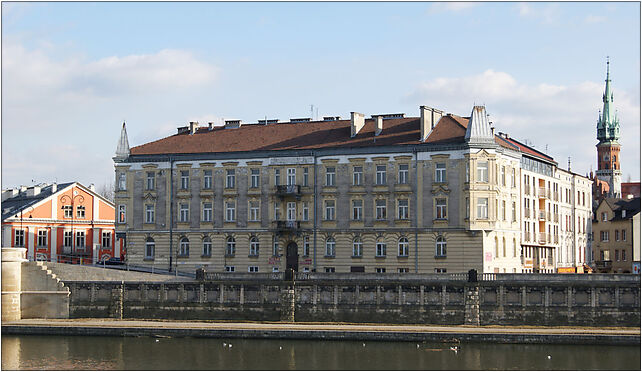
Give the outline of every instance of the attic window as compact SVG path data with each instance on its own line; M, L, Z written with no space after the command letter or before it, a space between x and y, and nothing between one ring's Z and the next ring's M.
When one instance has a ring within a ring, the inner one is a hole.
M333 121L340 120L340 116L325 116L327 117L323 117L323 121Z
M622 218L626 218L626 210L622 210Z
M405 113L396 113L394 114L388 114L372 115L371 118L373 119L377 116L379 116L383 118L384 120L391 119L403 118L405 117Z
M260 119L262 120L258 120L258 124L274 124L279 122L279 119Z
M291 124L292 123L305 122L310 122L311 120L311 118L294 118L290 119Z

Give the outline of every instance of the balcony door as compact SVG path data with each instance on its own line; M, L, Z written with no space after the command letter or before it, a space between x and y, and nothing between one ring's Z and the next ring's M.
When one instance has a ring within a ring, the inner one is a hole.
M295 242L291 242L287 245L286 252L286 270L291 268L294 272L298 272L298 248L296 243Z

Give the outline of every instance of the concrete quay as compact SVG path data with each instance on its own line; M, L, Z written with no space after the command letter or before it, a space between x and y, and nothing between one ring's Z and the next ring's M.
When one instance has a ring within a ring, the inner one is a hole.
M233 338L302 339L315 340L401 341L424 342L481 342L504 343L558 344L640 345L640 328L536 327L490 326L442 326L420 325L347 324L337 323L239 322L177 321L91 319L26 319L2 322L2 333L17 335L109 336L190 337Z

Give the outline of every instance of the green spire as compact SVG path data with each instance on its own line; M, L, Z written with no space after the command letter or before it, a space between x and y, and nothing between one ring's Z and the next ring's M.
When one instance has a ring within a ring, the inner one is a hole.
M597 139L601 142L614 141L616 142L619 138L619 121L617 118L613 105L613 94L611 90L610 67L610 62L607 56L607 70L605 90L603 97L603 108L601 117L598 119L597 132Z

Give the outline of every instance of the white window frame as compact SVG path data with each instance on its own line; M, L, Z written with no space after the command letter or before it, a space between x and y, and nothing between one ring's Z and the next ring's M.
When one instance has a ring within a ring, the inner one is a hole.
M226 248L225 255L231 257L235 256L236 244L235 238L229 235L226 239Z
M477 198L477 218L480 219L488 219L488 198Z
M279 255L279 241L277 236L274 236L273 239L272 254L274 257L278 257Z
M227 201L226 204L226 222L233 222L236 220L235 209L235 202L233 201Z
M287 168L286 172L287 174L286 184L291 186L292 185L296 185L296 168Z
M202 245L202 256L205 257L211 257L212 253L212 243L211 238L207 236L203 238Z
M182 237L179 242L179 251L178 256L181 257L189 257L189 238L185 237Z
M250 170L251 174L251 183L250 188L259 188L260 186L260 169L256 168L253 168Z
M363 200L361 199L356 199L352 200L352 220L357 221L361 221L363 217Z
M445 220L448 218L447 207L447 198L435 198L435 218L441 220Z
M179 222L189 222L189 203L179 203Z
M62 207L63 211L63 218L72 218L73 216L73 209L71 205L66 205Z
M331 199L332 200L326 200L324 201L325 209L325 214L324 216L326 221L331 221L335 219L335 200Z
M387 200L385 199L375 199L375 219L378 220L386 220L387 216L386 210L387 204Z
M435 166L435 183L445 183L446 181L446 163L436 163Z
M353 169L353 184L354 186L358 186L362 185L363 181L363 167L361 166L354 166Z
M398 256L401 257L408 257L409 255L409 242L407 238L405 237L401 237L398 242Z
M15 229L14 232L14 247L25 247L25 230L23 229Z
M303 256L309 256L310 252L310 237L308 236L304 236L303 241Z
M181 189L183 190L187 190L189 187L189 171L181 171Z
M225 272L235 272L235 266L226 265L224 268L225 268Z
M48 231L45 229L39 229L37 233L37 247L47 247L48 245Z
M375 170L376 168L376 185L385 185L386 183L386 176L387 166L385 165L376 165Z
M386 248L387 250L386 243L383 241L377 241L376 244L376 248L375 257L386 257Z
M152 224L150 223L154 223L155 217L155 209L153 204L145 204L145 223Z
M406 184L408 183L409 165L407 164L399 164L398 175L398 183L401 184Z
M212 170L205 170L203 174L203 189L212 189Z
M251 201L249 202L250 206L249 211L250 212L249 216L249 220L252 221L259 221L260 219L260 201Z
M302 220L304 221L308 221L309 219L309 209L308 202L302 202Z
M249 251L249 256L259 256L260 243L258 237L254 236L250 238Z
M398 199L398 219L403 220L409 219L409 199Z
M112 238L111 240L112 235L111 231L103 231L101 235L102 235L101 243L102 243L101 247L105 249L110 248L111 248L111 246Z
M435 249L435 256L438 257L447 257L447 243L446 238L440 235L436 238Z
M226 172L226 189L231 189L235 188L235 169L227 169Z
M336 168L334 167L326 167L326 181L325 186L335 186L336 176Z
M150 237L146 239L145 246L145 259L154 259L155 253L155 242L153 238Z
M126 205L122 204L121 203L118 207L118 223L126 223Z
M479 182L488 183L489 181L489 165L488 161L478 161L477 164L477 181Z
M86 214L86 211L84 206L80 205L76 207L76 218L85 218Z
M308 167L304 167L303 170L303 186L307 187L309 183L309 172Z
M125 172L121 172L120 174L119 172L118 183L118 190L121 191L125 191L127 182L126 179L126 174Z
M355 257L362 257L363 255L363 243L360 237L357 237L353 239L353 243L352 256Z
M326 240L325 249L326 247L325 253L325 257L335 257L336 251L336 242L334 238L329 236Z
M279 186L280 184L280 169L277 168L274 170L275 174L275 186Z
M146 172L146 190L154 190L155 188L155 172L151 171L152 172Z
M287 202L286 208L286 217L287 221L295 221L297 216L296 209L296 202Z
M76 246L75 244L76 249L79 248L85 248L86 246L86 238L85 231L76 231L75 237L76 241L75 240Z
M211 202L203 202L202 205L202 221L206 222L210 222L212 221L213 213L213 203Z
M250 265L249 267L248 265L248 273L258 273L259 271L259 266L254 265Z
M65 230L63 233L63 246L66 247L71 247L73 243L73 238L74 240L73 234L71 230Z

